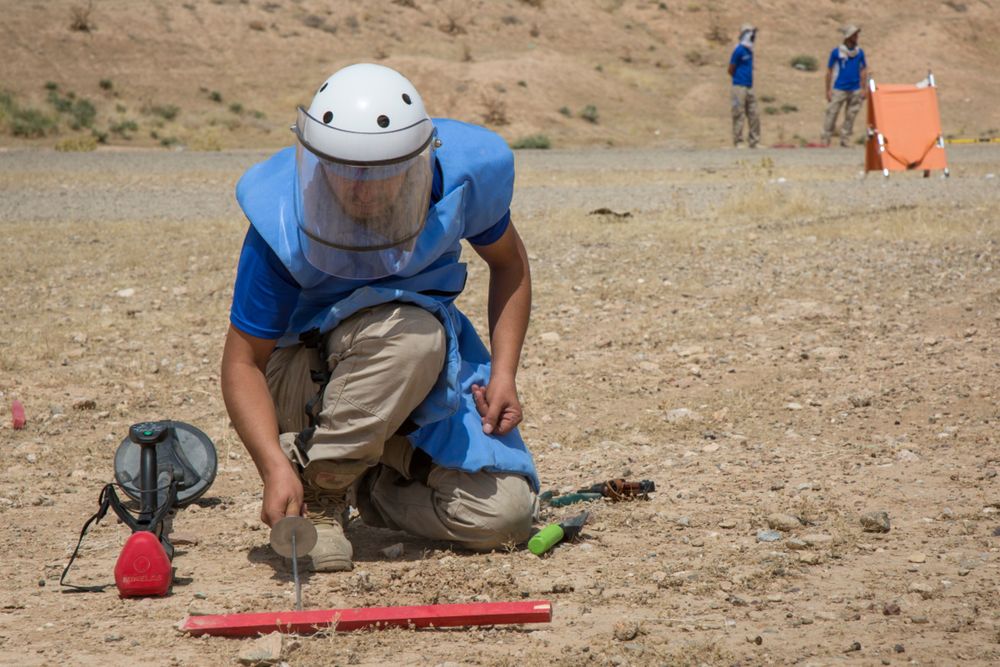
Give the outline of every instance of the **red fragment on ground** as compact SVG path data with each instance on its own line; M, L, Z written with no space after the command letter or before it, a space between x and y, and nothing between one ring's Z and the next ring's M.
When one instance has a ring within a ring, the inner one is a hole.
M21 429L25 426L26 422L25 412L23 404L19 400L14 399L11 406L12 420L12 425L15 430Z

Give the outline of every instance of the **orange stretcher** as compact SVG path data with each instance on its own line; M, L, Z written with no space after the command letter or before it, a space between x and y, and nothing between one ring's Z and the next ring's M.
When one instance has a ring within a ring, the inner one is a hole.
M874 80L870 80L867 110L867 131L865 171L881 171L886 178L890 171L924 170L924 177L928 177L931 170L942 170L945 177L949 175L941 130L940 116L933 73L926 80L916 85L886 84L876 86Z

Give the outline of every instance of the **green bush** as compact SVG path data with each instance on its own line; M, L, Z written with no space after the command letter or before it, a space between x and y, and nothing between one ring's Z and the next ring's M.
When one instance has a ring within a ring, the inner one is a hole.
M792 113L798 111L798 107L793 104L786 103L781 106L782 113Z
M134 120L126 119L109 125L109 131L126 139L131 139L131 133L138 131L138 125Z
M36 109L30 109L14 108L8 121L10 130L13 135L28 138L36 138L45 136L56 127L55 120Z
M243 104L236 102L229 105L229 111L235 114L239 115L243 113Z
M96 109L92 103L86 99L79 99L74 102L70 111L72 118L71 125L72 129L78 130L78 129L91 127L96 117Z
M109 79L101 79L99 82L99 86L102 90L109 91L113 90L113 81Z
M222 94L218 91L213 90L209 94L209 99L214 102L221 103L223 99Z
M536 134L524 137L514 142L511 146L514 149L549 149L551 146L551 142L548 136L544 134Z
M768 115L775 115L779 113L779 109L777 107L773 106L766 106L764 109L764 113Z
M148 112L153 115L160 117L168 121L175 119L180 112L180 108L176 105L157 105L149 108Z
M771 103L775 102L776 98L772 95L761 95L759 99L760 99L761 102L766 103Z
M53 105L56 111L60 113L67 113L71 111L73 104L73 99L68 95L64 97L60 95L55 89L49 91L47 98L48 102Z
M812 72L818 70L818 62L815 57L807 55L798 55L791 60L791 66L798 70Z
M590 104L585 106L580 113L580 117L594 124L598 123L599 118L598 111L595 105Z
M566 117L572 117L572 113L570 109L568 107L564 106L559 109L559 113L565 116Z
M50 91L54 91L58 89L58 85L57 83L52 81L49 81L44 84L45 89Z

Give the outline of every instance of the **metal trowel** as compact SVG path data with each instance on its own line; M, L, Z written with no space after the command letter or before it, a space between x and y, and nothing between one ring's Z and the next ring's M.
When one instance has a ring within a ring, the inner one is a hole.
M301 588L301 583L298 570L298 558L308 555L315 546L317 541L317 532L315 527L308 519L297 516L287 516L275 523L272 528L270 536L270 545L275 552L284 557L291 559L294 584L295 588L295 600L296 610L302 611Z

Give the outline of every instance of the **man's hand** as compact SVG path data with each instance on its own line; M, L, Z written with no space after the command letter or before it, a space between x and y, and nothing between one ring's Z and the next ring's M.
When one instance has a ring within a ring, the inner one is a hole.
M489 434L504 435L508 433L522 421L523 415L515 384L513 380L492 379L487 386L472 385L471 389L477 409L482 418L483 432Z
M832 91L831 89L827 89L826 94L826 100L828 103L832 101Z
M299 477L289 464L268 472L263 478L264 485L262 505L260 519L270 527L286 516L301 516L305 514L305 506L303 496L303 487Z

